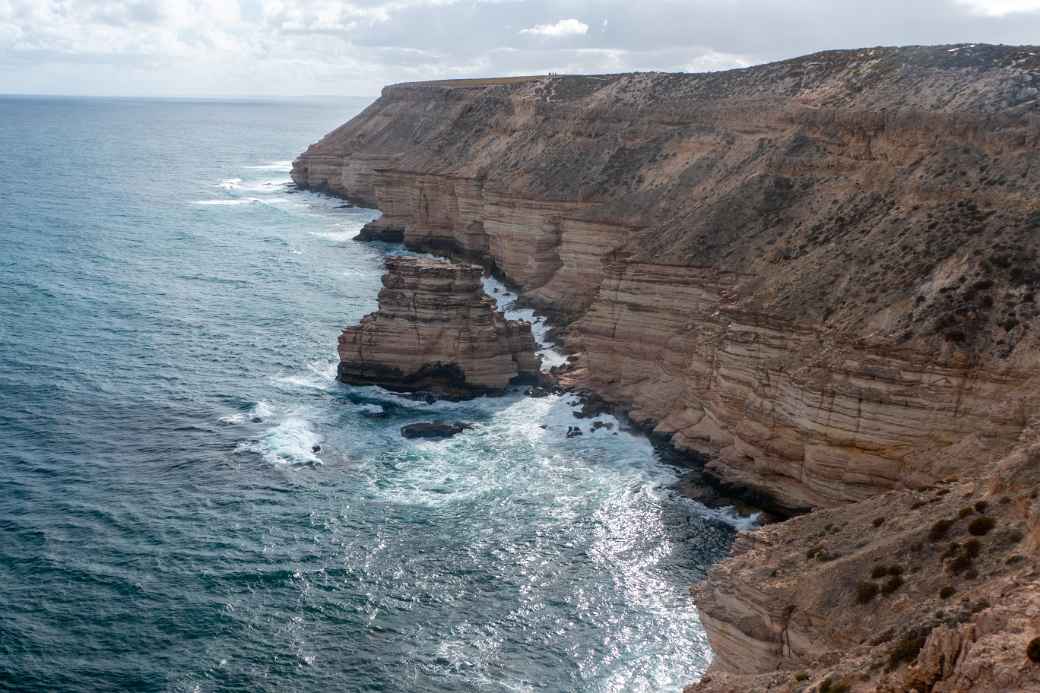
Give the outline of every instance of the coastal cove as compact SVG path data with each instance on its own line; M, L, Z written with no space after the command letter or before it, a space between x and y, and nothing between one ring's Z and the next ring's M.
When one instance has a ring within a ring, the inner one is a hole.
M375 308L385 257L409 252L398 245L351 240L379 213L292 185L289 160L363 106L362 102L282 102L0 98L0 151L33 177L4 179L0 226L5 246L0 303L0 428L6 440L0 472L0 578L5 583L6 617L0 624L0 685L81 691L115 687L139 690L673 691L702 675L712 655L687 589L726 555L743 521L690 500L675 489L683 471L662 462L648 439L608 414L575 419L581 404L573 394L525 397L521 388L496 397L430 404L375 388L336 383L336 336ZM549 325L502 283L485 278L484 287L509 317L532 320L545 366L561 363L546 336ZM406 440L400 427L434 419L465 420L475 426L447 441Z

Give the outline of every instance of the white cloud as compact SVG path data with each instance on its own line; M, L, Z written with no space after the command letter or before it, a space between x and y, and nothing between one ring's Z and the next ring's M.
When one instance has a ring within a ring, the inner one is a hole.
M522 30L520 34L529 34L557 38L562 37L583 35L587 34L589 27L588 25L576 19L571 18L567 19L562 19L553 24L541 24Z
M1018 12L1035 12L1040 11L1040 0L958 0L961 4L980 14L999 17Z
M404 80L555 72L574 73L674 70L697 72L755 64L823 49L884 45L986 42L1012 44L1036 43L1040 34L1040 0L872 0L869 7L860 0L803 0L796 6L785 0L642 0L485 0L0 0L0 93L108 93L126 95L234 95L377 94L383 85Z

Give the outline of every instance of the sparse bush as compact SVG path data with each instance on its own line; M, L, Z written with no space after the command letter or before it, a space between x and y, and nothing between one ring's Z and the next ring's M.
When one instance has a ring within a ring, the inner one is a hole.
M1026 654L1029 660L1036 664L1040 664L1040 637L1034 637L1027 645L1026 650Z
M954 595L956 591L954 587L950 585L946 585L941 588L939 592L939 597L945 600Z
M1002 538L1005 541L1010 544L1018 544L1024 537L1023 531L1017 528L1012 528L1005 532Z
M932 542L936 542L944 538L953 524L950 520L944 519L936 522L931 528L929 532L929 540Z
M886 595L892 594L904 584L902 577L898 575L892 575L882 584L881 589L882 593Z
M971 507L965 507L960 510L958 514L960 518L964 518L975 513L974 509Z
M963 576L965 580L974 580L978 578L978 571L973 567L964 572Z
M872 522L872 523L875 528L879 527L885 522L885 518L883 517L876 517Z
M798 682L803 682L809 679L809 674L804 671L799 671L794 674L794 680Z
M943 553L942 558L945 559L956 557L960 552L960 545L956 542L952 542L947 548L945 552Z
M985 513L989 506L988 502L984 500L979 500L981 501L976 502L974 506L974 510L979 513Z
M927 638L928 632L921 629L916 629L904 635L897 643L890 654L889 659L889 667L893 669L901 664L905 662L911 662L915 660L923 647Z
M877 585L872 582L867 582L866 581L858 583L856 590L856 602L859 604L867 604L875 598L879 591Z
M904 573L904 569L902 565L893 564L888 567L888 574L895 576L901 575Z
M983 536L990 532L996 524L994 518L987 516L981 516L976 518L969 524L968 529L969 533L975 536Z
M952 573L959 574L972 567L973 561L971 557L964 554L960 554L950 562L949 567Z
M888 574L888 570L887 566L881 565L877 565L872 569L871 576L872 579L879 579L884 577Z
M964 554L972 558L977 557L981 551L981 542L977 539L973 538L965 542L962 547Z
M842 679L833 679L829 677L819 686L819 693L847 693L852 689L849 683Z

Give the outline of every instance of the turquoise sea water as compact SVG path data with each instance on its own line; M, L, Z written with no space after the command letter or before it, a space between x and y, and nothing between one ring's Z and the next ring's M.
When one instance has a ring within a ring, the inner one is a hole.
M659 462L645 439L573 419L570 397L529 399L519 395L431 405L333 382L338 331L374 308L383 254L397 249L349 240L375 213L290 187L289 159L361 108L363 102L236 102L1 98L0 103L0 601L0 689L83 691L655 691L679 688L697 677L710 655L687 589L730 545L735 523L670 491L677 471ZM480 426L448 442L405 441L397 433L402 424L441 416L476 421ZM567 440L566 428L577 423L586 435Z

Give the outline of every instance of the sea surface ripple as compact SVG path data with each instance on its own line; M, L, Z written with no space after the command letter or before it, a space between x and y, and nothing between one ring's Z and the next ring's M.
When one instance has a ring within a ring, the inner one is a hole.
M361 102L240 102L2 97L0 104L0 240L0 601L0 688L13 690L258 691L674 691L703 672L710 653L686 588L727 551L735 523L672 492L676 471L658 461L646 439L614 428L596 430L573 417L573 398L509 396L431 405L333 381L338 331L374 308L384 254L398 249L349 240L376 213L293 188L287 176L291 157L361 108ZM400 425L433 417L473 420L479 427L447 442L406 441L398 433ZM585 436L566 438L571 425L582 425Z

